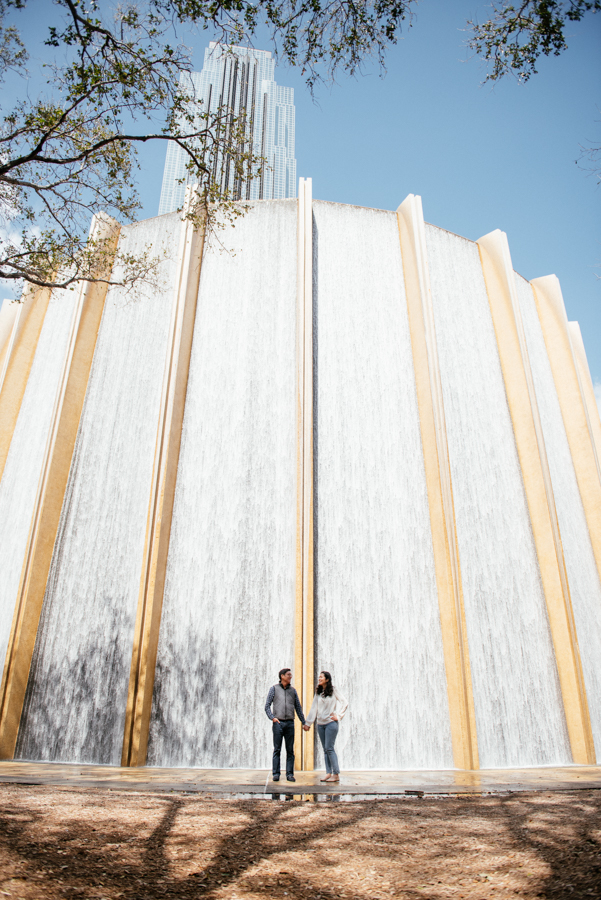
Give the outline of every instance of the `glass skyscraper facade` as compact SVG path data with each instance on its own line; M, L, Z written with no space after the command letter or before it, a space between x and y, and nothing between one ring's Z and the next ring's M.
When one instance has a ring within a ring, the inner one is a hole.
M275 62L270 52L240 47L226 48L212 41L205 53L203 71L182 74L181 83L184 90L194 97L200 112L216 113L222 107L230 108L236 116L245 115L248 149L254 156L264 158L266 163L255 170L256 177L248 179L236 178L232 166L218 158L212 160L215 178L219 179L222 189L229 189L235 199L276 199L296 197L295 120L294 89L277 85L274 78ZM176 210L183 205L186 186L191 180L186 169L187 153L176 144L169 142L167 152L159 208L159 215Z

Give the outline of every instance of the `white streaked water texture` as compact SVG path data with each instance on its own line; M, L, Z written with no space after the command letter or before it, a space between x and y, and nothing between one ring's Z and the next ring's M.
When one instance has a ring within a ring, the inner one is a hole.
M520 276L516 275L516 285L523 318L529 355L544 436L561 536L586 687L597 760L601 759L601 587L563 420L531 285Z
M7 458L0 488L0 666L4 663L34 508L52 417L53 409L65 359L77 292L55 290L50 299Z
M426 235L447 428L476 717L480 763L482 767L564 764L571 761L570 751L544 596L487 295L476 244L427 224Z
M426 488L397 219L394 213L321 202L314 202L315 408L316 671L328 669L350 703L337 743L341 768L382 769L453 767L445 673ZM317 757L323 765L321 749L316 741Z
M153 255L161 256L165 248L169 255L160 263L159 286L142 285L132 297L118 287L109 288L67 486L28 687L17 750L19 758L111 764L120 764L126 702L165 357L174 286L180 223L174 213L123 229L120 245L124 252L139 253L150 247Z
M296 302L296 201L259 201L221 237L230 253L222 252L216 244L207 250L203 262L182 437L157 662L148 757L150 765L222 767L269 767L272 736L264 709L267 693L282 666L292 666L295 592L296 489L295 330Z

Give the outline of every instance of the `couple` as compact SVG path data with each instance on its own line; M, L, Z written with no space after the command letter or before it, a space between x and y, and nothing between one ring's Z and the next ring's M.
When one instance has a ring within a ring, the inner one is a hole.
M337 756L334 747L339 727L339 721L343 718L349 703L333 685L330 673L324 670L320 673L312 705L306 721L296 689L291 686L292 672L288 667L279 671L279 683L270 688L265 707L266 714L273 723L273 781L280 781L280 759L282 739L286 742L286 780L294 782L294 713L298 715L305 731L309 731L312 723L317 719L317 728L323 749L327 773L321 782L338 782L340 773Z

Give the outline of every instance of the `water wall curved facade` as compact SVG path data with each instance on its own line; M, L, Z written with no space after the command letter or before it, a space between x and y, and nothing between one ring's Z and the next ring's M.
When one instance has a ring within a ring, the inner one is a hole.
M103 221L124 253L153 252L160 261L155 279L130 292L117 285L28 297L27 315L40 323L23 354L17 316L7 317L0 348L0 409L14 409L0 487L0 650L4 664L0 697L0 757L117 765L269 768L271 752L265 697L281 666L290 666L305 709L310 705L317 673L327 668L350 701L337 744L343 769L463 768L590 764L601 760L601 484L597 437L601 431L579 332L566 319L559 285L551 275L529 283L513 271L506 237L496 231L475 243L424 222L420 199L411 195L395 213L312 200L310 182L301 180L298 200L254 201L236 224L210 235L174 213L120 229ZM296 729L297 767L322 767L319 743ZM9 389L16 378L23 386L16 410Z

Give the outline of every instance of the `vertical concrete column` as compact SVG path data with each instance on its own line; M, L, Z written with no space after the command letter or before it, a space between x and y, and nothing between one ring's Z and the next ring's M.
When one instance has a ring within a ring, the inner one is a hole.
M576 764L594 764L595 754L587 700L552 484L532 375L507 238L503 232L497 230L478 240L482 264L521 469L549 618L573 759Z
M13 326L21 305L9 299L5 299L0 310L0 392L5 372L5 362L7 359L7 350L11 342L11 338L13 331Z
M0 758L9 758L13 756L49 570L82 409L108 285L100 282L82 282L78 287L79 292L72 319L68 343L54 405L50 430L44 456L19 587L0 691ZM109 276L106 268L112 264L120 229L118 224L107 216L99 215L93 218L90 236L93 241L103 241L105 248L103 269L98 277ZM45 310L48 301L44 298L42 304Z
M122 766L139 766L145 764L146 758L160 625L179 455L205 233L204 227L183 218L178 253L179 265L171 316L167 355L165 364L145 541L125 720L122 759ZM194 202L194 193L188 189L185 210Z
M430 285L421 198L410 194L397 210L420 421L420 425L430 516L436 578L440 613L454 760L456 767L466 769L478 769L478 749L459 555L457 543L453 495L443 399Z
M312 265L313 242L312 237L312 181L300 178L299 182L298 205L297 256L297 507L295 637L295 675L304 711L312 701L314 669L314 581L313 558L313 310ZM295 753L300 760L302 769L310 771L314 769L314 731L307 732L297 732L295 743Z
M591 421L586 405L569 334L568 323L559 281L555 274L535 279L531 282L563 419L598 571L601 577L601 477Z
M585 406L598 468L601 467L601 420L589 368L582 336L578 322L568 322L568 329L583 399Z
M28 285L19 304L4 302L2 309L2 330L4 334L3 344L0 348L0 480L2 476L34 357L49 301L51 292L49 288L36 289Z

